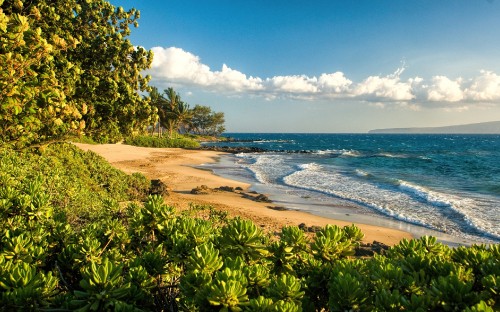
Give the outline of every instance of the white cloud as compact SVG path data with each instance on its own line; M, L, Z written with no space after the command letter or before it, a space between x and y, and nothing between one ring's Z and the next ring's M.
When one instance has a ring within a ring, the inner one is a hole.
M336 93L342 93L349 92L349 89L352 84L352 81L346 78L342 72L334 72L336 73L328 74L324 73L319 77L318 82L319 85L322 90L329 93L331 92Z
M202 64L199 57L182 49L174 47L167 48L157 47L152 48L154 56L151 68L148 72L153 79L163 81L175 83L182 83L207 87L214 87L228 91L235 91L258 90L263 88L261 78L248 77L244 74L236 70L231 69L225 64L223 64L221 71L212 71L209 66Z
M316 93L318 90L316 77L310 78L304 75L300 76L278 76L265 80L271 87L271 91L276 92L285 91L283 92L300 93Z
M379 100L402 101L406 101L411 100L415 97L412 93L412 81L402 82L401 83L399 75L403 72L399 68L394 74L385 77L375 76L370 76L361 83L356 86L354 94L358 96L365 96L369 100Z
M151 83L193 86L228 93L232 95L250 94L263 97L267 100L271 101L278 98L290 98L303 100L326 99L334 100L339 99L364 101L381 108L385 107L391 102L401 108L417 110L424 106L444 107L444 109L461 110L467 109L472 105L498 105L500 101L500 76L490 71L482 70L479 76L471 79L465 80L461 78L451 79L445 76L434 76L428 81L416 76L402 81L401 76L405 70L404 66L398 69L392 74L385 76L370 76L358 83L354 82L346 77L343 72L324 73L319 76L293 75L264 78L248 76L241 72L223 64L220 70L215 71L203 63L198 56L179 48L173 47L167 48L155 47L152 68L146 72L154 78Z
M446 102L456 102L462 100L464 97L463 92L461 89L461 79L452 80L444 76L436 76L432 78L433 84L428 87L428 93L427 98L429 101Z
M490 71L480 70L481 76L477 77L472 81L471 86L467 89L465 91L466 96L472 100L477 101L491 101L500 100L500 76Z
M184 82L190 82L201 85L207 85L211 72L209 67L201 63L199 57L193 54L178 48L173 47L165 49L161 47L154 47L152 49L154 56L150 72L154 78L166 79Z

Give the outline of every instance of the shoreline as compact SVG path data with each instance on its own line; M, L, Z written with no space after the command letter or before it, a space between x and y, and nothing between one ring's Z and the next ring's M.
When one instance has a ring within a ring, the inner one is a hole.
M365 235L363 242L370 243L377 241L389 245L397 244L403 238L410 239L416 237L415 233L379 225L373 225L362 223L353 216L354 220L345 221L325 216L321 216L308 212L289 209L284 210L278 209L276 202L258 202L248 198L249 194L254 194L251 190L251 184L216 175L210 168L199 168L204 164L214 163L223 155L228 154L223 152L200 150L191 150L175 148L149 148L118 144L89 145L89 144L73 143L83 150L90 150L102 156L115 167L129 174L136 172L142 173L149 179L159 179L169 187L169 194L165 199L166 203L180 209L187 209L191 203L202 205L209 205L218 210L227 211L230 217L240 216L251 220L266 231L276 233L280 231L283 226L304 224L308 227L315 226L324 226L328 224L335 224L341 226L354 224L360 228ZM199 195L191 194L191 189L204 185L212 189L226 186L234 188L239 187L243 189L239 192L221 192Z
M314 193L310 196L302 197L295 194L290 194L289 190L284 190L279 187L268 186L259 182L255 177L251 177L236 171L233 169L228 174L225 168L233 167L234 159L233 153L225 153L219 157L217 162L206 164L197 168L213 170L216 175L235 180L244 181L251 185L250 190L268 195L273 201L273 203L291 210L326 218L337 222L342 221L351 223L376 226L398 230L408 233L415 238L427 235L436 237L438 241L450 246L481 244L485 242L470 240L465 238L453 236L449 234L431 229L421 225L411 223L381 215L371 211L367 211L367 208L342 199L331 199L327 201L315 197Z

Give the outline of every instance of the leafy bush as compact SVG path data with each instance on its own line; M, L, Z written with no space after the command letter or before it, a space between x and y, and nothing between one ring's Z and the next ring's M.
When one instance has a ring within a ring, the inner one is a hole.
M185 137L172 138L160 137L144 135L145 136L139 136L129 137L124 140L125 144L144 147L169 148L196 148L200 146L199 142L189 138Z
M128 175L113 167L97 154L90 151L84 152L73 145L65 143L51 144L38 154L27 151L17 152L7 149L0 149L0 191L1 196L0 204L4 212L11 216L17 215L26 216L30 215L33 220L44 214L63 214L73 225L77 225L88 220L97 220L108 213L107 205L111 202L124 202L132 200L143 200L148 193L150 181L140 174ZM115 211L120 207L114 207Z
M239 218L232 219L205 206L192 205L191 209L178 213L158 196L145 197L147 182L142 175L128 176L114 169L94 153L83 152L68 144L57 144L48 148L39 155L4 150L0 152L0 311L26 310L131 311L454 311L491 311L499 309L500 259L500 245L486 245L452 248L439 243L431 237L402 241L388 250L386 254L367 258L355 258L352 254L363 234L355 226L341 227L327 225L310 238L296 226L284 227L278 237L271 237L250 221ZM209 215L198 213L209 208Z

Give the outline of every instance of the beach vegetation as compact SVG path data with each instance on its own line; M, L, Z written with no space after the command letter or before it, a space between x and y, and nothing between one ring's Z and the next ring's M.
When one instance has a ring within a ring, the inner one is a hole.
M218 137L226 130L224 125L225 121L224 112L214 112L210 107L201 105L196 105L192 110L192 116L191 121L189 124L189 132L199 135L206 136L213 136Z
M180 132L185 132L191 119L192 113L187 103L181 100L180 94L179 94L171 87L164 90L161 94L156 87L151 87L149 94L152 105L157 108L158 114L158 120L157 124L159 133L162 127L167 129L168 137L172 138Z
M197 105L191 109L188 103L181 100L180 94L175 91L172 87L165 89L161 94L156 87L152 87L148 95L151 100L151 104L158 110L158 119L156 124L152 129L158 132L158 136L162 136L162 128L166 128L169 139L182 134L193 134L198 136L219 137L225 130L224 124L225 120L223 112L215 112L208 106Z
M132 136L125 138L124 143L130 145L145 147L166 148L197 148L201 145L198 141L185 136L178 136L174 138L162 137L147 135L138 135L136 136Z
M98 142L118 142L121 138L144 128L153 118L156 110L149 103L149 99L139 94L148 90L148 77L141 73L150 66L153 57L152 52L133 45L129 40L130 28L138 25L139 11L133 9L126 11L120 7L116 8L105 0L82 1L78 0L34 1L0 0L0 144L17 148L63 140L70 136L88 135Z
M382 254L364 258L355 257L353 252L364 236L355 225L342 227L330 225L321 228L312 237L297 226L284 227L278 235L267 233L251 221L240 218L233 218L208 206L195 204L181 212L165 202L161 196L148 194L149 181L139 174L127 175L112 167L95 153L82 151L69 144L53 144L37 153L1 149L0 169L0 311L23 310L136 311L370 311L376 310L431 311L493 311L499 308L500 245L478 245L451 248L430 237L402 241Z
M85 135L97 142L116 142L125 137L143 144L159 144L162 138L132 137L154 122L156 111L170 137L161 144L194 144L176 134L184 131L206 135L221 135L225 116L199 104L191 109L172 88L146 97L139 94L149 90L147 77L140 73L151 64L152 52L132 45L128 38L131 26L137 26L139 12L134 9L126 11L103 0L0 0L0 311L366 311L491 311L500 309L500 245L479 245L451 248L430 237L402 241L388 250L386 254L363 258L355 257L355 250L364 236L356 226L326 225L310 236L295 226L286 227L276 235L264 231L255 223L206 206L193 204L190 209L180 212L158 195L150 195L151 182L141 174L127 174L114 168L96 153L82 151L73 145L59 142L71 137Z

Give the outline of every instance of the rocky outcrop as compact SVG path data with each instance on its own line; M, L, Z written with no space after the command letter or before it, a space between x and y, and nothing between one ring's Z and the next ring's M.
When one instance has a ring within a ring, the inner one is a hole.
M202 150L206 150L222 152L235 154L244 153L257 153L266 152L267 150L255 147L240 147L220 146L202 146L197 149Z
M373 241L373 243L368 243L362 244L355 249L355 256L360 257L368 257L373 256L376 254L384 254L387 249L389 249L389 246L380 242L376 241Z
M202 185L192 189L190 193L192 194L199 195L204 195L208 194L213 193L213 189L212 189L205 185Z
M247 192L249 193L244 192L242 188L240 187L221 186L216 188L210 188L206 185L202 185L192 189L190 193L198 195L204 195L219 192L233 192L241 195L245 198L258 202L271 203L272 201L266 195L253 192Z
M169 189L167 185L160 180L158 179L153 179L152 181L151 179L151 184L149 190L149 194L151 195L155 195L168 196L169 194Z

